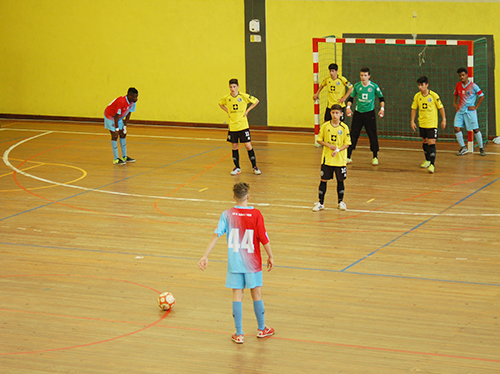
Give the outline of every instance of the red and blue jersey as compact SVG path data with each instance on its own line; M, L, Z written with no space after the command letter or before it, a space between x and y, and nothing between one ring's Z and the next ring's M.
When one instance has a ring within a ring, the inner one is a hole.
M268 244L269 240L264 224L264 220L261 212L253 207L246 207L236 206L223 212L221 215L218 226L215 232L219 237L227 233L228 255L228 272L233 273L253 273L262 271L262 262L260 244Z
M458 113L464 113L468 111L468 107L475 106L478 97L484 96L484 94L477 84L470 81L465 87L462 82L458 82L455 88L454 95L459 97L459 108Z
M112 102L108 106L105 110L104 115L106 118L112 120L117 113L120 119L122 119L130 112L135 112L136 103L134 102L130 103L127 98L127 96L122 96L117 98Z

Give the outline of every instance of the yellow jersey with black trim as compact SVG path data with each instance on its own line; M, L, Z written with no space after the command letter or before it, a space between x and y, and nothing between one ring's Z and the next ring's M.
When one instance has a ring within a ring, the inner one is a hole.
M332 125L331 121L327 121L321 126L317 140L332 144L339 148L345 145L351 145L351 140L348 126L341 121L338 126ZM343 167L347 165L347 148L339 152L334 156L332 156L332 150L324 145L322 156L322 164L333 166Z
M424 96L421 92L415 94L413 102L411 108L419 111L418 117L419 127L424 128L438 128L438 110L444 107L438 94L430 90L429 91L428 95Z
M241 131L249 128L247 117L243 116L247 109L249 103L253 103L257 102L257 98L245 93L240 92L235 98L230 94L227 95L220 100L219 104L224 105L227 109L229 113L229 131Z
M337 104L342 105L340 106L345 107L345 102L340 103L339 101L346 93L346 89L352 87L352 85L345 77L338 75L335 80L330 77L325 78L320 86L325 87L326 85L328 92L328 108L331 108L332 105Z

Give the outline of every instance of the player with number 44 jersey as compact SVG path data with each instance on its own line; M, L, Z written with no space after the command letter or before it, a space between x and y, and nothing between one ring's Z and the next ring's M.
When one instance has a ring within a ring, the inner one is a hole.
M236 331L231 338L235 343L240 344L244 343L244 336L242 326L242 301L245 288L249 288L252 296L255 315L258 323L257 338L263 338L274 334L274 329L265 325L264 308L261 291L263 284L261 251L260 244L262 244L268 255L267 264L268 271L272 270L274 264L273 257L269 240L261 212L248 204L248 193L250 186L245 181L234 184L233 195L237 205L225 211L221 215L219 223L203 256L198 263L200 270L206 270L208 263L208 256L221 235L227 234L228 256L228 263L226 279L226 287L233 289L233 315Z

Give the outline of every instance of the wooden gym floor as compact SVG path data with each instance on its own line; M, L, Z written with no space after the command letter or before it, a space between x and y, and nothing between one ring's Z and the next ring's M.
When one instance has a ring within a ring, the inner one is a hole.
M113 166L109 135L100 124L0 120L0 145L3 157L0 169L0 373L15 373L489 373L500 373L500 146L488 145L486 158L475 154L456 157L457 143L438 143L436 173L432 175L419 167L424 158L420 142L381 141L380 165L373 168L366 138L362 138L348 169L345 199L348 211L336 210L336 182L329 182L325 210L314 214L311 209L317 198L321 149L313 147L311 134L251 131L261 176L252 175L245 149L240 151L243 174L231 178L232 160L225 129L129 127L128 153L138 161L124 166ZM229 338L234 329L231 313L231 291L224 288L227 249L224 236L216 245L205 273L196 268L223 210L232 206L232 184L244 180L251 184L251 200L263 213L275 256L275 270L264 274L264 297L267 324L276 329L276 336L256 340L256 324L248 290L244 302L245 345L235 345ZM171 291L178 300L172 312L162 312L155 303L159 292Z

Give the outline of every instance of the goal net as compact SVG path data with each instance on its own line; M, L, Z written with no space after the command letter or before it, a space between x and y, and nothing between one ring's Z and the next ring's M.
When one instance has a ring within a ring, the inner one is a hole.
M365 66L370 68L372 81L379 85L386 100L386 114L384 118L377 121L378 134L380 138L395 139L420 140L418 131L414 133L410 126L411 105L415 94L418 90L416 79L424 75L429 78L429 88L439 94L447 113L447 126L445 130L439 129L440 140L455 141L453 122L455 111L453 105L453 92L458 79L456 71L459 67L467 67L469 78L476 82L486 95L484 102L478 110L479 124L485 143L488 138L488 111L487 44L484 38L475 41L463 40L386 39L364 39L327 37L313 39L314 92L316 92L324 78L329 76L328 65L334 62L339 66L339 73L348 79L353 84L360 80L359 75L360 68ZM327 106L327 95L324 89L315 104L315 135L319 133L319 127L323 122L324 113ZM348 125L351 119L347 118ZM469 148L473 146L469 142Z

